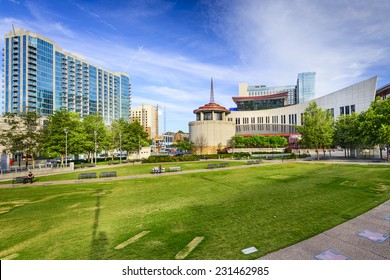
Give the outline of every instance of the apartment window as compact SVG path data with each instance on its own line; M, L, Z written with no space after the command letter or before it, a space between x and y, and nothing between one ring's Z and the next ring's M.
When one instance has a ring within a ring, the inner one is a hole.
M254 124L255 122L255 117L252 117L251 119L251 123Z
M344 106L340 107L340 115L344 115L344 107L342 107Z
M240 118L236 118L235 120L236 124L238 124L239 126L240 122Z
M350 106L345 106L345 114L348 115L350 114Z
M270 123L270 117L266 117L266 123Z

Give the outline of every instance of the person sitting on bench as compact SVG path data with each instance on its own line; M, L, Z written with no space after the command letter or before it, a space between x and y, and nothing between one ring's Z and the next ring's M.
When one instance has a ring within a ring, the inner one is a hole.
M32 172L30 170L27 177L29 178L31 184L33 182L34 176Z

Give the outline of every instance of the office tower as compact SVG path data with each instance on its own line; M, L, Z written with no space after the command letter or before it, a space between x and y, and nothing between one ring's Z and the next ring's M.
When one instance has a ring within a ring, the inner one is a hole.
M154 139L157 135L158 137L158 108L157 106L147 105L141 105L131 110L131 115L130 120L131 122L138 121L144 129L145 133L146 131L149 139Z
M78 113L81 117L90 114L98 113L102 115L105 123L109 125L112 121L122 117L126 120L130 121L131 95L130 75L120 72L113 72L92 64L77 55L64 51L51 40L35 33L17 28L13 28L11 32L5 35L5 42L3 51L4 67L4 112L19 112L34 111L43 116L52 114L57 110L64 108L69 111Z
M304 73L299 73L297 79L297 89L298 103L301 103L314 99L315 91L315 77L316 73L314 72L306 72Z

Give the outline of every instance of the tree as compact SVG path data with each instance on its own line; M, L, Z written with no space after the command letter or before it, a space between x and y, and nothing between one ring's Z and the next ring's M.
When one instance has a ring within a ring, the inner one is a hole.
M128 157L130 157L130 151L135 151L139 152L142 147L143 146L147 146L149 145L148 136L141 124L137 121L130 123L124 121L120 124L123 126L122 145L123 149L128 152Z
M373 146L378 145L380 149L380 155L382 159L382 150L386 145L388 148L389 144L387 138L387 131L386 127L390 125L390 99L388 98L384 100L378 99L372 102L368 110L362 114L362 120L360 125L360 129L362 136L364 140L369 146ZM383 124L384 128L381 128Z
M26 165L28 165L28 159L31 155L33 162L39 151L40 145L43 141L42 140L42 128L39 123L40 117L34 112L23 112L19 114L13 113L4 113L4 119L5 123L1 126L0 135L0 144L6 147L6 151L12 153L17 153L19 156L19 167L20 165L21 156L24 152L26 155Z
M39 121L41 117L34 112L30 111L30 112L21 113L20 116L21 123L24 129L22 133L22 140L24 149L27 155L32 156L31 157L34 165L34 160L38 154L40 149L42 148L43 138L43 129L40 125ZM28 156L26 158L26 165L28 165Z
M182 140L178 140L175 145L180 151L191 151L192 149L192 143L191 143L188 141Z
M203 154L203 151L207 144L207 140L205 136L203 135L201 135L197 137L194 142L193 147L195 147L196 151L196 155L198 153L198 149L200 150L200 154Z
M79 154L84 152L85 148L86 136L83 130L79 115L77 113L69 112L64 109L62 109L47 117L48 121L44 130L44 146L48 152L55 156L60 155L61 157L61 163L63 164L65 153L66 147L66 138L67 140L67 150L68 154ZM67 129L68 133L65 133L65 129Z
M103 147L107 148L109 144L108 134L108 130L103 121L103 117L97 113L92 115L87 115L83 117L82 124L83 131L85 135L84 143L83 148L84 146L84 151L88 152L88 157L92 163L93 158L92 155L95 154L95 148L97 152L101 151ZM96 141L96 147L94 146Z
M333 140L335 145L339 146L345 150L345 157L350 156L352 150L363 144L360 133L359 128L359 114L352 113L351 115L341 115L335 123L335 129L334 136Z
M302 135L302 143L307 147L316 149L317 159L319 159L319 149L324 149L331 146L334 132L333 119L329 112L324 111L320 108L319 108L315 102L311 102L306 109L303 115L303 126L296 126L297 131ZM324 151L324 158L325 156L325 149Z

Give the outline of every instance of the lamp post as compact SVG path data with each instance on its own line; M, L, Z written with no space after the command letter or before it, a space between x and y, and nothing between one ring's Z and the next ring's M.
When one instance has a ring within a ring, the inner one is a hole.
M140 139L140 135L137 136L139 136L138 139L139 137L138 146L139 147L138 150L139 159L141 159L140 151L141 151Z
M95 149L95 166L97 166L97 138L96 140L97 136L97 132L98 131L94 130L94 135Z
M67 143L68 129L66 128L64 128L64 130L66 137L66 141L65 145L66 143L65 148L65 166L67 166Z
M122 139L121 141L121 135L122 135L120 131L119 135L120 141L120 163L122 163L122 154L121 143Z

